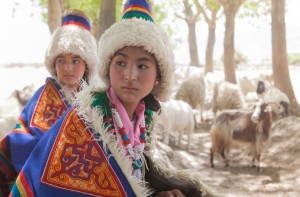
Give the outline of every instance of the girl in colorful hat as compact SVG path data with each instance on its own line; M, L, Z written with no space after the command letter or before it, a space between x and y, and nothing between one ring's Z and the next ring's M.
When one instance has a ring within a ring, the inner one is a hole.
M47 78L45 84L37 90L33 97L28 102L24 107L19 118L15 129L2 138L0 145L0 172L3 172L3 176L0 176L0 185L7 188L7 185L10 180L13 180L20 171L32 150L41 138L49 129L64 113L71 105L74 92L80 91L80 83L83 81L90 84L93 80L93 75L97 66L97 46L95 38L91 35L91 25L89 17L82 11L72 9L67 11L62 18L61 26L57 28L53 35L50 43L47 49L45 59L45 64L51 76ZM8 190L3 188L2 190Z
M58 120L35 148L20 173L11 193L11 196L70 196L74 197L89 196L116 197L173 196L182 197L211 196L211 191L200 181L195 172L188 170L171 170L161 163L155 156L155 131L156 121L160 108L159 101L167 100L170 90L171 78L174 71L173 54L167 35L152 20L149 1L141 0L130 0L125 5L122 20L105 31L99 42L98 49L100 65L98 73L106 86L102 88L96 88L90 85L83 84L83 90L77 93L73 108L71 108Z

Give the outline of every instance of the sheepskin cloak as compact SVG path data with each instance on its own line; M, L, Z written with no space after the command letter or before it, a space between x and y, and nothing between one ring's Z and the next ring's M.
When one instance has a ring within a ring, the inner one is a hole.
M59 119L40 141L33 151L19 175L10 196L70 196L74 197L81 196L86 196L121 197L125 196L132 197L136 196L141 197L155 195L156 191L178 188L183 190L187 196L211 196L204 184L196 180L192 173L184 172L173 172L154 163L153 155L154 141L151 130L154 124L149 125L147 133L147 141L144 153L146 158L144 165L145 180L141 180L132 175L132 162L128 156L124 155L124 147L120 146L117 137L103 121L107 114L105 104L98 107L94 106L96 95L101 99L100 102L106 102L107 98L106 91L93 90L86 87L82 91L76 94L76 99L73 106ZM152 113L148 113L153 123Z
M6 180L0 178L0 185L3 186L8 180L13 180L20 171L32 150L41 138L66 110L70 106L62 93L60 85L52 78L47 78L45 84L37 90L31 99L27 102L22 111L15 129L7 134L1 141L0 148L4 157L0 157L0 173L2 170L4 174L9 175Z

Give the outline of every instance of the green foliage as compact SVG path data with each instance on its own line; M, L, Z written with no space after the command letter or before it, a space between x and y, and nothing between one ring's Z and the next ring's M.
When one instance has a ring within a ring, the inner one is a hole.
M122 16L122 12L123 8L122 0L116 0L116 21L119 21L120 20Z
M90 17L94 26L98 23L100 11L100 4L101 0L64 0L64 8L62 9L66 10L72 8L78 9L83 11L87 13ZM33 3L39 6L43 9L43 19L45 23L47 22L48 6L47 0L32 0ZM122 0L116 0L116 18L118 21L121 17L122 4Z
M245 2L242 6L240 11L239 14L240 17L247 17L258 18L264 16L269 16L271 12L271 1L269 0L247 0L249 1L245 1Z
M100 1L98 0L83 0L85 1L79 0L70 0L66 1L66 0L64 2L64 10L70 9L71 8L75 8L81 10L85 12L89 15L93 22L94 26L98 22L100 6Z
M165 30L168 34L168 35L172 35L175 28L174 27L169 19L174 17L172 17L173 14L171 10L173 10L172 7L174 5L174 1L162 1L158 0L152 5L154 5L153 10L153 18L156 24Z
M31 0L33 4L38 6L42 8L43 12L42 10L42 18L45 23L47 23L47 11L48 13L47 9L48 5L47 7L48 3L47 5L47 0Z
M247 63L247 58L242 52L238 51L236 51L234 57L235 61L234 59L236 65L238 65Z
M217 12L221 7L221 5L218 0L205 0L205 3L208 9L214 12Z
M292 54L288 54L288 64L291 65L296 65L300 66L300 53L290 53Z

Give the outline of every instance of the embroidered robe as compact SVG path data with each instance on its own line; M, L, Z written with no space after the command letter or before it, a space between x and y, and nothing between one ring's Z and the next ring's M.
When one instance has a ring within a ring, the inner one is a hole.
M54 78L47 78L45 84L37 90L30 100L25 105L18 119L15 129L4 136L0 143L0 178L0 184L3 190L7 190L7 184L15 179L17 174L19 173L32 150L48 130L64 113L70 105L67 102L61 92L61 88Z
M85 88L82 91L76 94L76 100L73 107L68 109L66 113L55 123L40 141L33 151L20 173L14 186L10 194L11 197L27 196L31 197L36 196L69 196L76 197L91 196L114 197L132 197L136 196L140 197L156 195L156 191L164 191L177 188L182 190L187 196L194 197L198 197L203 195L208 196L204 185L192 177L192 173L173 173L170 169L162 167L155 163L152 156L154 139L151 133L153 127L152 123L153 117L151 111L146 110L148 119L147 140L144 154L145 154L149 169L144 168L145 176L143 181L132 175L132 162L129 156L124 153L124 147L120 146L118 139L109 125L104 122L107 115L110 115L109 109L108 98L105 91L99 93ZM95 100L99 100L100 106L96 107Z

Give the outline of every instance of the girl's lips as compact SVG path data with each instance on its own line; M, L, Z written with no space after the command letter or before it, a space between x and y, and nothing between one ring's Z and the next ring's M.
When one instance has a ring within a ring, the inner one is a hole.
M122 89L130 91L134 91L138 89L137 88L128 86L124 86L126 87L122 87Z

